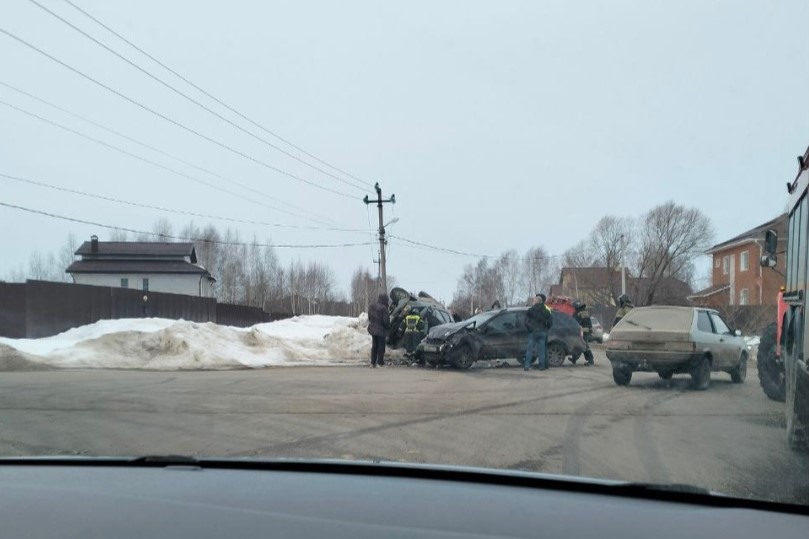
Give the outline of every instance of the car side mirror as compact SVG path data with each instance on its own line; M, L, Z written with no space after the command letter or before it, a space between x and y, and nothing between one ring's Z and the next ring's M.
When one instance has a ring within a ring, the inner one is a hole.
M764 243L764 252L770 255L775 255L777 248L777 244L778 236L776 231L772 230L768 230L766 233Z
M738 337L740 337L742 334L742 332L738 329L734 330L733 329L733 334Z

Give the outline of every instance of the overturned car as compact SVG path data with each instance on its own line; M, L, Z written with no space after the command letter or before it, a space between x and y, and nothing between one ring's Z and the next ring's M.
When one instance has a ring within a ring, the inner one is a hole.
M489 359L516 359L521 362L525 355L528 333L525 324L525 314L528 307L512 307L504 309L481 313L461 322L446 324L430 329L428 335L416 348L416 357L431 365L436 366L447 364L460 369L469 369L475 361ZM570 316L558 311L553 311L553 324L548 335L548 361L550 366L561 366L568 356L577 357L587 350L581 326Z
M393 348L403 347L410 341L414 343L413 348L426 336L430 328L453 322L453 319L449 312L441 303L425 292L419 292L417 296L401 288L394 288L391 292L390 319L391 321L386 343ZM417 316L420 322L417 327L408 327L408 317L412 317Z

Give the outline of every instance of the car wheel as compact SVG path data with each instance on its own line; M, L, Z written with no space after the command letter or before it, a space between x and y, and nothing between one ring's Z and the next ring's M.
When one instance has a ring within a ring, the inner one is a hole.
M632 370L626 368L618 367L613 367L613 378L615 383L620 386L626 386L630 383L632 376Z
M662 372L658 372L658 376L662 379L665 380L669 380L673 378L674 372L672 371L660 371Z
M710 383L711 366L710 359L706 356L702 356L691 372L691 384L693 389L699 390L703 390L707 389Z
M776 342L777 328L775 323L768 325L764 331L758 348L757 361L757 368L760 385L766 396L772 400L780 402L784 402L786 393L784 371L783 366L779 364L776 358Z
M732 382L738 384L744 383L746 379L747 371L747 353L742 353L739 363L730 373Z
M472 351L469 346L462 346L454 352L451 361L453 366L459 369L469 369L475 361Z
M548 344L547 351L548 364L552 367L559 367L564 363L566 355L566 351L564 346L558 342L553 342Z

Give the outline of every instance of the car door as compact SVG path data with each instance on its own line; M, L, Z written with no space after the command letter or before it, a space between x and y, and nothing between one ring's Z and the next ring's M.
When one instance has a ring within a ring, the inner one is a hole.
M737 339L731 330L718 313L710 312L709 314L715 332L719 338L720 356L721 360L719 365L714 365L725 368L734 366L738 358L738 344ZM716 355L714 361L716 364Z
M516 341L518 333L517 316L517 312L512 311L499 314L490 321L485 327L483 334L483 345L481 349L480 357L488 359L516 357Z
M721 317L718 313L709 313L714 329L719 336L719 344L722 350L721 352L722 362L721 366L726 368L735 366L739 358L739 339Z
M721 346L720 337L715 331L708 311L702 310L697 310L697 325L696 332L694 336L695 342L698 350L705 352L706 351L710 353L716 364L722 361L721 357L722 353Z

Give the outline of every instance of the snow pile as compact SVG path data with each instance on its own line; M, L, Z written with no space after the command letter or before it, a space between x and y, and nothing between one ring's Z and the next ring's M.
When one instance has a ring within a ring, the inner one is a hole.
M21 370L28 366L39 367L174 370L255 368L274 366L354 364L365 362L369 352L371 338L358 318L317 316L306 316L244 328L221 326L216 324L158 319L140 319L106 320L71 330L56 336L40 339L0 339L0 370Z
M760 343L760 336L746 336L744 338L747 348L749 352L749 357L753 358L757 357L758 351L758 347Z

